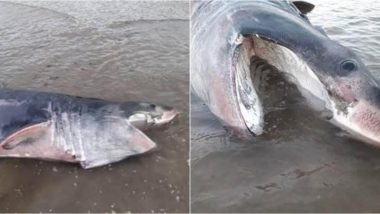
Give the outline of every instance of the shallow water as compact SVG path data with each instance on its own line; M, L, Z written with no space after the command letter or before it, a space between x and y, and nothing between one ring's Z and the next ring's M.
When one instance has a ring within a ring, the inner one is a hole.
M181 112L179 118L167 128L146 132L158 145L157 150L141 156L131 158L108 166L87 170L71 164L22 159L0 159L0 212L174 212L186 212L188 208L188 45L188 4L184 2L62 2L22 2L15 3L0 2L0 81L5 87L53 92L118 101L145 101L173 106Z
M380 194L380 150L346 137L336 128L318 117L305 103L296 90L281 81L277 81L278 90L283 92L273 98L279 110L269 112L266 116L266 130L264 134L248 142L229 136L217 119L197 97L192 96L191 107L191 208L193 212L354 212L380 212L380 206L376 197ZM379 17L380 2L375 0L353 1L324 0L315 2L316 7L309 16L313 24L323 26L330 37L355 50L361 57L370 70L376 77L380 78L380 26ZM285 98L284 91L288 94Z

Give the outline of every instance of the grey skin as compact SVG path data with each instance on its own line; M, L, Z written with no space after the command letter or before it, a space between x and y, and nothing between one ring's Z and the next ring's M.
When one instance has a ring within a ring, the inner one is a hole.
M156 144L141 131L166 124L173 120L177 114L175 110L169 107L145 103L129 102L124 103L110 102L97 99L76 97L51 93L0 89L0 157L32 158L80 163L83 168L90 168L112 163L133 155L144 153L156 147Z
M356 56L354 52L329 38L321 28L311 24L306 15L314 6L306 2L293 2L282 0L264 0L240 1L204 1L194 2L192 6L191 29L191 84L193 92L203 99L213 113L228 127L236 133L242 136L260 135L263 131L264 117L262 106L260 85L266 64L252 66L259 69L250 70L251 65L257 63L257 59L273 66L297 86L303 96L309 101L310 105L324 117L337 126L347 131L354 137L376 145L380 145L380 92L379 83L368 71L360 59Z

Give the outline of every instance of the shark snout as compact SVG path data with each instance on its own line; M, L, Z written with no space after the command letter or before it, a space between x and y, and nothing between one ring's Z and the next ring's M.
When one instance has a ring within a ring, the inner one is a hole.
M162 112L161 115L161 117L156 120L155 126L160 126L171 122L179 113L176 109L169 107L165 107Z
M148 109L144 109L137 111L128 118L128 121L134 125L136 127L142 130L151 129L149 128L155 127L159 127L169 123L180 113L172 107L160 105L150 104Z
M364 101L360 101L355 107L353 110L350 120L355 124L356 128L360 134L364 137L369 139L370 141L375 143L376 145L380 146L380 108L372 103L371 103Z
M367 82L369 84L362 84L366 81L361 81L358 79L351 78L344 81L337 81L335 93L331 95L336 97L332 99L333 105L335 107L334 112L334 120L338 126L351 133L353 137L380 147L380 89L377 85L373 85Z

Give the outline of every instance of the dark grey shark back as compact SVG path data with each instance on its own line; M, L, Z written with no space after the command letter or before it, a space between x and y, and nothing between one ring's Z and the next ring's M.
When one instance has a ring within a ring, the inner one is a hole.
M250 35L257 35L262 38L272 41L290 49L309 64L313 68L326 72L330 75L337 75L340 62L349 59L355 59L360 67L367 73L364 65L354 52L347 48L332 40L318 27L312 26L307 17L299 11L292 2L285 0L265 0L247 1L244 0L240 1L217 1L201 2L196 5L197 10L192 14L193 19L192 26L194 29L202 27L200 25L207 23L210 27L217 22L224 19L231 20L233 28L228 32L231 34L226 36L231 39L235 34ZM321 61L329 61L324 65L319 64ZM196 35L203 38L202 32L200 32Z
M51 93L16 90L0 89L0 139L3 139L13 132L30 125L41 123L51 120L53 115L51 113L53 112L57 114L65 112L78 114L79 116L89 114L96 118L96 115L103 117L106 115L113 115L117 113L122 117L127 118L138 110L143 110L141 105L136 102L127 102L123 103L111 102L107 102L103 100L92 98L85 98Z

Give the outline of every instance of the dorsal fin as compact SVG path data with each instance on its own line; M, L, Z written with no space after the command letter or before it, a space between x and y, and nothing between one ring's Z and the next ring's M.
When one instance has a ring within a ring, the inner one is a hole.
M310 12L314 9L315 5L312 4L304 1L294 1L292 2L302 14L306 14Z

